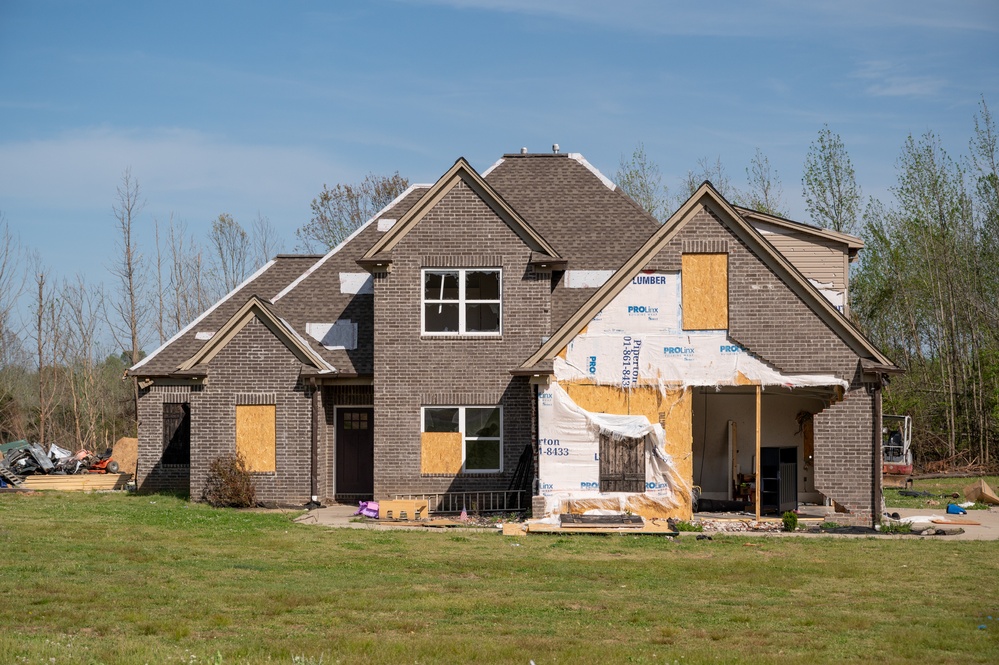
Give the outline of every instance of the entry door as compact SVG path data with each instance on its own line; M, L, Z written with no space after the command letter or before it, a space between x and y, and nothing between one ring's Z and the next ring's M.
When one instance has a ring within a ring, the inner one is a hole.
M335 495L347 494L373 495L373 408L338 408L337 412L336 425Z

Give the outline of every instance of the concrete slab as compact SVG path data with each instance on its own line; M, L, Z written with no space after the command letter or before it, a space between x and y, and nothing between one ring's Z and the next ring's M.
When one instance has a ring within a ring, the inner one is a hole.
M931 510L924 508L887 508L888 513L898 513L902 518L917 516L930 516L945 520L951 519L976 521L982 523L978 525L952 524L931 524L931 526L946 529L962 528L966 533L952 536L928 536L928 538L943 538L947 540L999 540L999 509L993 507L988 510L970 510L964 515L947 515L945 506L943 509Z

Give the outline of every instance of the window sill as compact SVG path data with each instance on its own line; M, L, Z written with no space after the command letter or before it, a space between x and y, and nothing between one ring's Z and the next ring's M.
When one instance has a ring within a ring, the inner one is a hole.
M439 473L421 473L420 478L465 478L488 477L494 477L502 474L504 471L476 471L472 472L460 472L455 474Z
M457 340L466 341L503 341L503 334L480 335L458 334L433 334L421 333L420 337L421 341L453 341Z

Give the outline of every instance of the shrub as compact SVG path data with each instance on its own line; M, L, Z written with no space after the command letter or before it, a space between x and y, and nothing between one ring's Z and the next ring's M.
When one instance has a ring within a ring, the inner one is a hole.
M702 524L678 520L675 524L675 530L679 532L703 532L704 528Z
M796 513L792 511L783 512L782 518L783 526L783 530L789 532L793 532L797 530L798 524L798 517Z
M223 455L211 461L202 497L204 501L215 507L248 507L255 504L255 487L252 476L246 467L244 459L239 455Z
M912 527L910 522L902 522L886 521L881 524L879 531L885 534L907 534L912 532Z

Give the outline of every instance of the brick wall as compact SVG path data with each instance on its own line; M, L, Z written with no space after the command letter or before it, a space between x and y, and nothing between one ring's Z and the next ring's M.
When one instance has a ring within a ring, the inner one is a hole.
M161 461L163 450L163 403L189 403L193 395L201 391L201 385L160 385L151 386L140 391L138 406L138 454L136 480L137 488L143 492L188 492L190 484L190 467L185 465L163 465Z
M873 431L880 428L875 421L875 400L880 398L880 392L869 396L864 388L848 391L843 399L814 416L815 450L815 488L844 508L849 515L836 515L834 521L869 526L878 521L880 514L880 446L873 445Z
M192 499L200 499L211 459L235 452L235 407L237 403L274 403L276 407L276 472L254 474L258 500L304 505L310 498L311 441L311 396L299 379L301 363L262 321L254 318L211 360L204 389L191 399L191 455L190 486Z
M375 497L382 499L405 493L506 489L523 449L533 441L532 391L526 378L510 376L509 372L533 352L550 329L550 274L534 274L529 267L530 248L464 184L458 184L392 251L392 272L375 276L374 422L375 426ZM428 405L503 405L503 474L420 475L421 406ZM502 336L497 338L421 337L421 269L425 267L502 267Z

